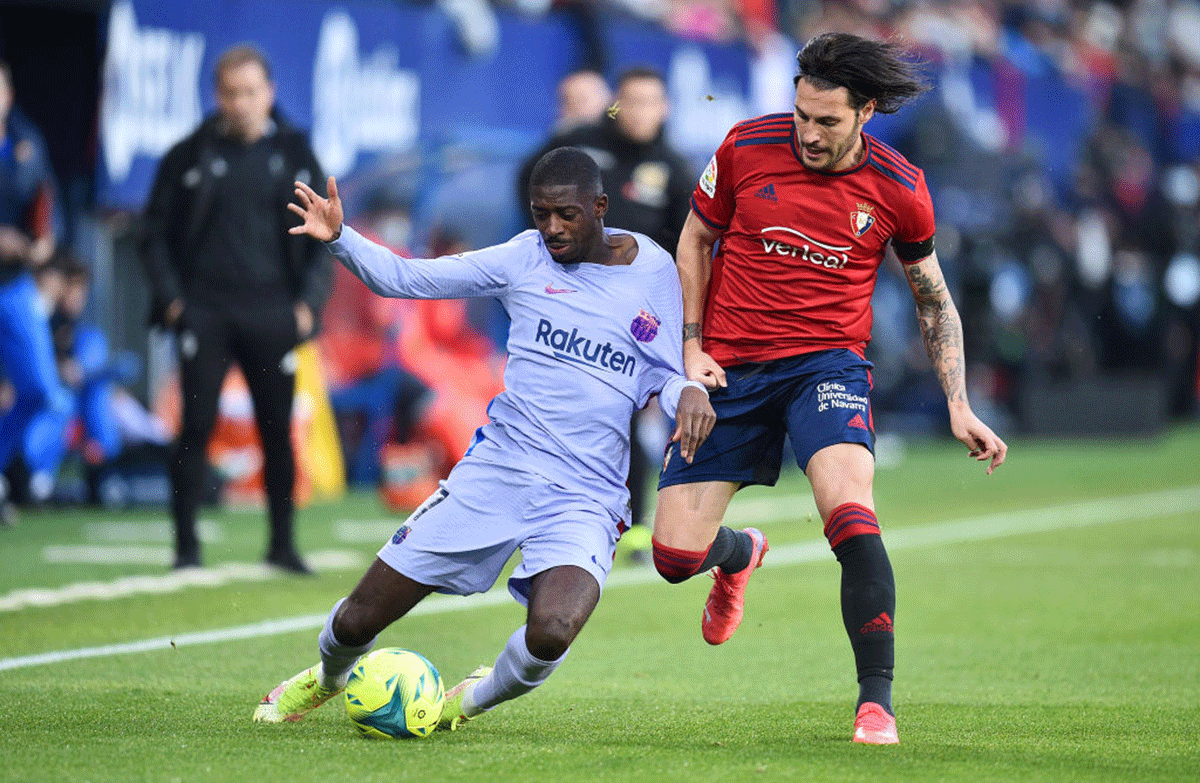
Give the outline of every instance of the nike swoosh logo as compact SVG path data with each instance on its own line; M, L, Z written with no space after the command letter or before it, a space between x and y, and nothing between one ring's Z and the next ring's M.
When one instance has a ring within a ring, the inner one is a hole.
M552 287L551 285L547 284L544 290L546 294L559 294L576 293L577 291L573 289L557 289Z

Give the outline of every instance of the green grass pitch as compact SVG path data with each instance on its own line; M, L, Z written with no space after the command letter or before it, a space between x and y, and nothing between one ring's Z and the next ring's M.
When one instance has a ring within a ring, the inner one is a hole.
M876 481L877 507L898 580L896 705L902 745L866 748L849 742L856 685L837 602L839 568L825 545L801 474L788 474L775 490L756 488L738 495L730 522L761 525L773 547L750 585L746 621L731 642L714 649L701 640L699 622L707 578L671 587L622 554L599 608L565 662L545 686L451 733L438 733L426 740L372 741L359 738L336 702L299 723L272 727L249 722L256 701L277 682L315 661L316 622L350 589L388 530L399 525L366 493L300 512L300 546L324 564L316 578L265 577L254 565L261 554L266 529L260 512L207 513L206 583L169 590L162 585L169 540L163 512L46 511L25 513L18 528L0 531L0 781L776 781L1198 781L1200 769L1200 431L1193 425L1149 441L1014 442L1008 463L990 478L954 444L914 445L883 460ZM387 630L378 644L412 648L432 659L450 686L480 663L489 663L523 615L502 593L476 601L440 597Z

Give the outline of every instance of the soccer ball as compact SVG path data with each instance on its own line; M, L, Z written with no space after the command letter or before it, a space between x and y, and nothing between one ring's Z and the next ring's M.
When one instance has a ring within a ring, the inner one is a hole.
M444 689L438 670L423 656L413 651L397 648L381 648L360 659L353 669L345 689L346 714L362 735L375 738L395 738L426 737L435 729L442 713L444 702Z

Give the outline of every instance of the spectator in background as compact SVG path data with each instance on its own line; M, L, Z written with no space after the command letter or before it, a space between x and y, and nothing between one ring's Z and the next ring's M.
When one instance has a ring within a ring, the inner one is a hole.
M65 259L64 264L66 279L65 289L51 320L52 330L61 379L76 393L76 411L80 424L79 445L88 465L96 466L115 459L123 449L125 440L113 403L117 383L132 381L140 369L134 355L127 353L112 354L106 335L99 327L84 317L90 291L90 276L86 268L74 259Z
M558 146L579 146L598 162L610 201L609 216L614 223L645 234L672 253L689 210L690 193L695 179L688 164L664 139L664 130L670 109L665 82L661 74L651 68L632 68L618 78L615 107L598 121L552 137L522 167L518 183L522 212L528 217L526 187L533 165L542 154Z
M67 450L68 429L74 413L73 394L70 404L44 406L30 419L21 435L21 446L8 471L14 500L19 503L43 504L48 500L54 487L56 472ZM39 308L48 315L47 326L50 333L55 372L66 394L70 395L70 383L63 375L58 347L54 338L55 322L54 315L67 290L67 265L63 259L56 256L36 267L33 271Z
M318 338L332 405L338 417L339 431L350 483L370 486L381 482L381 452L391 441L407 441L412 435L417 419L430 402L430 390L415 376L401 367L397 351L398 333L402 326L402 301L376 296L344 266L334 265L332 292L324 313L322 335ZM359 224L366 236L406 256L411 220L404 206L381 192L371 198Z
M133 354L111 355L107 338L99 327L83 318L89 292L90 276L87 269L76 259L59 254L38 269L38 286L51 312L50 325L58 376L70 396L71 406L64 408L47 408L37 414L24 432L22 457L28 474L28 499L36 503L43 503L58 495L56 485L60 467L70 451L76 447L90 470L117 458L124 445L124 437L114 404L117 382L130 380L139 370Z
M612 101L612 92L607 82L601 74L591 69L581 69L571 73L561 79L557 89L558 108L555 129L556 134L568 132L578 127L600 121Z
M397 349L399 363L433 391L429 403L423 414L416 433L424 440L441 448L437 467L440 479L446 477L471 444L478 429L488 423L487 409L491 399L503 389L504 355L469 323L467 301L458 299L404 301L400 316ZM474 250L459 231L443 225L435 227L429 243L429 255L436 257L449 257Z
M161 162L146 210L142 254L152 288L152 319L176 333L181 370L182 424L172 466L172 508L176 537L176 568L201 565L196 523L208 442L214 426L219 395L231 358L237 361L248 383L264 453L265 479L271 535L265 562L296 574L310 573L293 542L295 466L291 429L296 363L293 348L313 335L329 286L330 267L324 250L311 239L286 233L295 220L286 209L295 180L322 186L325 177L304 134L288 125L274 107L275 92L267 59L256 47L242 44L226 50L217 60L215 71L218 111L169 151Z
M690 210L690 199L695 177L686 162L664 139L664 130L670 109L665 82L661 74L651 68L628 69L617 80L616 106L599 121L553 137L529 158L521 170L518 182L522 212L528 222L528 181L534 164L546 152L559 146L575 146L584 149L599 165L605 190L609 198L608 218L612 223L647 235L673 255L679 235ZM648 550L650 541L642 519L646 500L645 479L650 463L646 448L639 446L642 436L639 415L635 413L629 479L633 526L628 537L637 551Z
M15 112L11 72L6 63L0 62L0 358L2 369L14 391L13 403L0 420L0 474L7 470L20 445L30 421L43 409L67 409L70 401L58 381L47 316L48 311L41 303L30 269L46 263L56 246L55 201L53 179L41 136L36 129ZM0 525L15 525L16 512L8 497L7 483L0 476Z

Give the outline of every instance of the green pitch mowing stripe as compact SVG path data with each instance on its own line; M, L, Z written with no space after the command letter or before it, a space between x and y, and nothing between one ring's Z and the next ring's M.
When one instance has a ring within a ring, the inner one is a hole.
M1200 510L1200 486L1135 495L1129 495L1022 511L984 515L886 532L889 550L897 551L1105 524L1140 521L1165 516L1191 513ZM271 636L321 628L328 614L321 613L209 631L126 643L48 652L35 655L0 659L0 671L92 658L96 658ZM507 589L500 587L483 594L466 597L434 596L419 605L410 615L440 614L502 604L510 600ZM827 543L823 540L774 546L763 564L765 568L812 562L829 556ZM643 586L659 581L657 573L648 569L616 571L608 580L607 587Z

